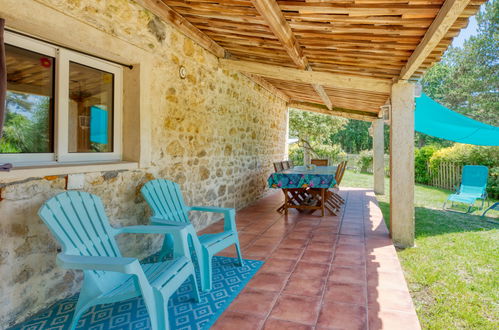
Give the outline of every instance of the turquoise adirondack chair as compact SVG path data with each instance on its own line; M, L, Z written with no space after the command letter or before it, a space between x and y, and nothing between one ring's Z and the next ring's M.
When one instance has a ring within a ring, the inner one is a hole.
M146 226L133 226L114 228L110 226L100 198L87 192L72 191L59 194L45 202L38 214L61 244L63 250L57 257L57 263L64 268L84 270L84 280L70 328L75 328L81 315L91 306L116 302L142 295L151 321L152 329L159 330L169 329L167 304L170 297L184 281L190 278L194 287L194 299L199 302L199 293L195 277L195 270L191 261L184 227ZM116 235L125 233L146 234L168 234L172 236L174 247L174 259L167 261L140 265L138 259L122 257L115 239Z
M450 195L445 203L444 202L443 208L445 211L447 202L459 202L469 204L467 212L468 214L470 212L476 200L481 198L482 202L481 209L483 209L484 202L487 197L486 189L488 176L488 169L486 166L476 165L467 165L463 167L462 174L462 180L460 185L456 192L456 193Z
M235 210L231 208L207 207L190 207L185 205L179 186L174 182L162 179L158 179L147 182L142 188L141 192L148 204L152 210L153 214L150 219L153 225L162 225L171 227L188 225L187 229L189 233L189 241L193 247L196 254L201 277L200 279L202 291L209 291L212 287L212 257L220 251L232 245L235 245L238 257L239 266L243 265L242 257L235 220ZM198 211L222 213L224 216L224 231L220 233L202 235L198 237L194 228L189 220L189 211ZM172 244L167 234L164 241L161 256L167 255L171 248Z

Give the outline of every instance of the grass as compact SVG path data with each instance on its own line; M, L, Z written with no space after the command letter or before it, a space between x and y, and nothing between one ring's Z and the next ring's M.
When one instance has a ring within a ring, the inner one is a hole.
M442 206L450 191L422 185L415 185L416 247L398 251L398 253L421 324L424 329L499 329L499 221L480 217L482 211L476 211L472 214L463 214L441 210ZM342 182L343 187L364 187L371 188L373 180L372 175L356 173L347 170ZM389 219L389 195L377 197L385 219ZM499 212L495 211L487 213L492 217L498 218ZM389 182L387 178L385 191L388 192Z

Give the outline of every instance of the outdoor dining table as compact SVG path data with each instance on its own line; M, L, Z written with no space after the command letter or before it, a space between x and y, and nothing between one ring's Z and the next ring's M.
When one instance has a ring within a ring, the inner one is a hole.
M334 211L329 208L327 204L328 200L331 196L329 189L336 185L335 174L337 166L296 166L292 168L271 174L267 180L269 187L283 190L285 197L283 208L286 216L288 213L288 208L293 208L301 210L321 210L321 215L325 216L325 208L334 214Z

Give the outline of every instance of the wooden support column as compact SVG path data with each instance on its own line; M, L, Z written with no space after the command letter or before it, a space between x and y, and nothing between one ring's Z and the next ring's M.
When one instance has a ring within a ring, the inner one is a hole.
M384 169L385 165L384 158L384 119L377 119L372 123L373 127L373 162L374 184L374 190L375 194L382 195L384 194Z
M414 85L405 81L400 81L392 86L391 100L390 131L390 230L393 241L396 246L404 248L414 246L415 227L414 220L414 106Z

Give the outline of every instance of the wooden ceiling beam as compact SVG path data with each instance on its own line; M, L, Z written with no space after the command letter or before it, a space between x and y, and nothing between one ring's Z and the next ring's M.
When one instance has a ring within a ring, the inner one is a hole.
M301 69L306 69L308 66L308 62L302 51L300 46L280 8L276 1L272 0L252 0L253 4L259 13L267 23L270 29L281 43L297 67Z
M272 65L256 62L238 60L220 59L221 65L229 69L258 75L266 77L288 81L295 81L310 84L316 84L341 89L346 89L388 94L391 92L391 80L367 77L363 77L350 75L315 71L309 71L276 65Z
M333 110L330 110L325 106L321 104L291 100L287 105L292 108L324 114L329 115L338 116L349 119L359 120L371 122L378 118L377 114L365 112L334 107Z
M141 6L168 23L192 40L211 53L220 58L225 57L225 49L219 45L208 36L193 25L177 12L160 0L133 0Z
M302 49L291 28L281 10L278 4L275 0L251 0L254 6L267 23L270 29L279 40L292 60L298 68L312 71L309 65L307 58L303 53ZM329 110L333 110L333 105L331 100L321 85L317 84L311 85Z
M230 53L210 37L193 25L186 19L162 1L160 0L133 0L141 6L155 15L168 23L187 37L191 39L206 50L213 54L219 58L229 57ZM263 78L248 74L244 74L254 82L283 100L288 101L289 97Z
M445 36L448 31L463 12L471 0L446 0L439 11L437 15L428 29L423 38L410 57L406 65L401 71L399 78L401 80L409 80L435 48Z
M259 76L248 73L243 73L243 75L244 75L260 86L283 100L287 102L290 100L288 95L283 92L277 88L271 83L263 78Z

